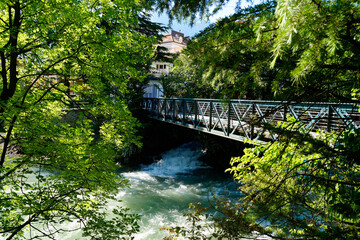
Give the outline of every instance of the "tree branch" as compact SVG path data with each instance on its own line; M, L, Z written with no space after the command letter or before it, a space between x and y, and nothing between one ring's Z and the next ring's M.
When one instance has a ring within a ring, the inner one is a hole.
M8 128L7 133L5 140L4 139L3 150L1 154L0 163L0 168L3 167L5 160L8 147L9 143L10 143L10 139L13 128L15 123L17 119L17 115L15 115L12 120L9 126L9 130Z
M297 174L295 175L301 176L310 177L321 181L335 183L344 185L348 185L356 187L359 187L360 185L360 183L352 182L342 181L330 179L328 179L321 177L309 174L303 173L304 174L299 173L301 174Z
M2 50L0 53L1 67L1 74L3 82L3 87L1 95L3 95L3 93L7 91L7 78L6 61L5 54Z
M343 70L348 70L355 71L359 70L359 67L357 66L344 65L330 64L324 64L320 66L320 67L328 69L338 70L336 69Z

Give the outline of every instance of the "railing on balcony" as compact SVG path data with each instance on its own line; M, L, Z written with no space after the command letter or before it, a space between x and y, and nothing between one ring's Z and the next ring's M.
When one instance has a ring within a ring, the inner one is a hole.
M185 99L145 98L141 107L147 112L148 117L192 128L241 141L246 138L258 141L273 141L277 139L278 135L276 130L271 127L286 122L291 116L299 123L302 130L308 132L316 132L316 130L331 131L339 131L352 128L356 129L360 127L360 115L357 104L337 103L319 103L311 102L301 103L274 101L238 100L223 101L215 99Z

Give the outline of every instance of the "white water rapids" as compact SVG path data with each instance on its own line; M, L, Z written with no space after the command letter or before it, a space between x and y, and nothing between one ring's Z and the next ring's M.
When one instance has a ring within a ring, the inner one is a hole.
M123 200L124 204L128 207L141 215L141 229L139 233L135 235L135 239L143 239L156 240L161 239L168 234L166 231L160 231L160 227L173 226L181 226L185 221L183 213L188 210L189 203L200 202L207 203L214 190L217 195L229 194L233 197L237 196L236 187L233 181L229 178L202 163L198 159L202 153L195 143L189 143L164 153L161 160L148 166L144 166L136 171L122 173L131 183L131 189L119 193L119 197Z
M122 205L130 209L141 216L140 227L140 231L134 237L135 240L160 240L169 235L166 231L159 229L167 226L182 226L185 222L185 218L183 215L188 209L190 203L201 202L206 206L214 193L218 196L225 194L231 196L233 199L239 196L235 184L231 178L223 173L208 166L198 160L202 154L201 150L196 143L189 143L161 154L161 158L158 162L148 165L144 165L135 170L121 172L121 174L130 181L131 187L118 192L117 198L122 200ZM61 240L68 240L83 239L80 231L55 236L55 238ZM78 223L66 223L66 228L70 229L74 227L78 227ZM114 209L114 202L109 202L108 210Z

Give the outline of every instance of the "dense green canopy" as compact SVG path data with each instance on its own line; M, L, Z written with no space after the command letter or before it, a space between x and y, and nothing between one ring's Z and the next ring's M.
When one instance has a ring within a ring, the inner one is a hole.
M183 54L187 61L179 60L175 65L175 73L193 71L197 71L197 83L210 86L221 91L225 98L272 99L303 101L351 101L351 91L359 82L358 72L359 68L359 42L358 38L359 24L359 9L355 2L349 1L337 1L333 2L319 1L269 1L244 9L240 9L232 16L225 18L210 26L195 37Z
M53 237L72 230L65 227L67 222L77 222L84 235L94 239L116 239L130 235L138 230L137 217L119 206L110 217L104 213L109 199L115 200L115 192L128 184L115 173L117 167L113 158L118 154L125 154L132 145L141 145L135 134L138 124L128 109L129 86L134 90L145 77L146 68L154 53L158 28L154 26L147 29L146 11L152 8L168 13L173 19L189 19L192 23L196 16L206 17L213 5L216 12L227 0L200 1L186 0L159 1L78 0L7 0L0 2L0 106L1 128L0 187L0 236L5 239ZM293 0L266 1L246 9L237 8L237 13L216 23L198 35L175 64L174 75L165 80L170 90L169 95L200 96L220 96L224 98L238 98L322 101L357 101L359 96L359 47L360 9L357 1ZM279 142L247 149L243 157L233 159L232 173L242 184L240 189L245 195L236 205L221 200L216 207L223 215L212 222L213 236L233 238L252 237L258 233L282 239L359 239L359 133L357 129L326 134L319 132L316 138L306 132L295 134L300 125L289 118L289 123L281 126ZM194 236L194 232L200 233L201 227L196 222L195 229L175 228L172 233ZM203 210L195 208L196 212L191 221L199 220ZM9 155L14 148L22 155Z
M293 0L266 1L246 9L240 9L232 16L221 20L196 36L176 62L173 76L176 80L173 88L193 84L213 87L223 98L276 99L284 101L315 101L358 102L360 85L359 79L360 61L360 6L357 1ZM192 205L194 213L186 215L193 225L169 229L171 236L185 235L190 239L198 239L193 233L201 233L201 239L223 238L232 239L255 239L262 235L269 236L273 239L359 239L360 225L360 194L359 129L342 129L329 133L321 131L312 134L294 119L289 118L280 126L272 126L280 136L275 142L252 146L246 149L242 156L233 158L229 170L240 184L239 189L245 196L236 203L215 197L214 206L218 213L213 216L214 222L203 226L197 222L210 216L200 205ZM186 93L196 97L197 91ZM204 229L211 229L210 234L205 234ZM180 73L191 73L192 78ZM336 117L340 117L342 113L337 113Z
M142 69L154 54L153 46L157 41L153 33L144 32L143 6L137 1L52 0L48 1L9 0L0 2L0 72L1 76L0 97L0 117L3 130L1 134L0 185L0 236L4 239L12 239L50 237L61 238L61 233L83 228L83 236L88 236L94 239L117 239L121 236L128 236L138 230L137 217L118 206L110 217L105 213L108 200L113 199L119 188L127 186L127 182L116 174L117 165L113 159L119 154L124 154L131 144L140 145L139 138L134 135L138 124L129 111L124 99L129 80L134 79L140 81L146 77ZM77 223L70 229L65 226L69 222ZM21 154L16 156L10 155L15 149Z

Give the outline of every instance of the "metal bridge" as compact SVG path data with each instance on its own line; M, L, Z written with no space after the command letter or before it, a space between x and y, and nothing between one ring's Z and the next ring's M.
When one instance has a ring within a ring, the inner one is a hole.
M260 142L267 141L274 141L279 137L275 127L287 121L289 117L293 117L303 131L314 133L318 130L327 131L340 131L346 129L358 129L360 126L360 119L359 106L352 103L320 103L310 102L302 103L275 101L241 100L234 100L226 101L214 99L208 99L144 98L142 108L150 118L159 120L229 138L239 141L243 141L247 138Z

